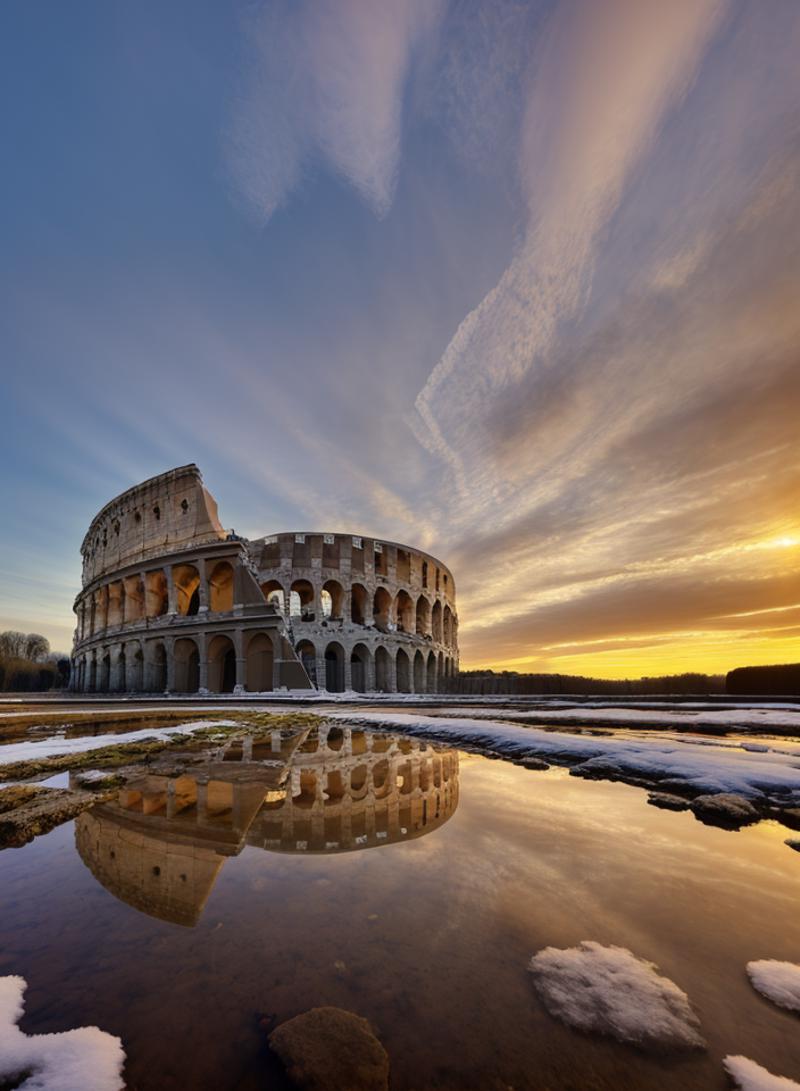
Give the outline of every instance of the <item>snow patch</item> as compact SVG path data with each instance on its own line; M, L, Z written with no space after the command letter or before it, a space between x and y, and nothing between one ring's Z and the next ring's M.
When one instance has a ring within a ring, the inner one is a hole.
M649 733L634 737L614 735L602 736L569 733L471 717L440 717L413 713L329 711L328 719L344 720L353 725L397 730L408 735L418 735L451 745L459 745L517 760L534 756L574 768L575 773L597 778L635 778L666 791L684 791L688 794L733 793L757 803L776 803L783 806L800 804L800 763L797 752L785 753L771 748L768 752L746 750L722 741L705 740L702 746L678 736L666 739Z
M788 1078L777 1076L755 1062L740 1055L725 1057L723 1063L726 1070L733 1080L739 1091L800 1091L800 1084Z
M140 741L147 739L166 740L176 734L189 734L204 728L213 727L234 726L237 721L219 720L196 720L166 728L144 727L136 731L114 734L106 734L95 736L81 736L70 738L58 736L42 740L11 743L0 747L0 766L24 760L34 760L52 756L84 752L108 746Z
M800 1012L800 965L786 961L772 960L759 960L748 962L746 969L754 988L778 1006L791 1010Z
M18 976L0 977L0 1081L30 1072L30 1076L19 1085L19 1091L109 1091L119 1091L124 1085L121 1075L125 1057L120 1039L94 1027L84 1027L65 1032L27 1036L16 1026L24 1010L23 994L27 986L25 980Z
M674 982L658 974L653 963L636 957L629 949L616 946L604 946L594 941L583 941L578 947L566 949L545 948L532 957L529 965L538 993L550 1014L581 1031L610 1035L622 1042L653 1047L703 1048L706 1044L700 1033L700 1025L686 995Z

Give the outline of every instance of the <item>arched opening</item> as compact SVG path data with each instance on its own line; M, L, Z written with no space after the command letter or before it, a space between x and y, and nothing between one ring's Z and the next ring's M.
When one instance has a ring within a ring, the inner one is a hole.
M341 584L335 580L329 580L322 586L321 597L321 610L323 618L329 618L338 619L343 617L343 608L344 592Z
M198 613L200 604L199 595L199 574L197 568L192 565L181 564L174 566L172 571L176 598L176 607L178 615L187 616L193 616Z
M98 690L102 692L108 692L110 683L111 661L110 655L107 651L103 656L100 663L100 674Z
M246 689L251 692L272 691L274 652L271 638L266 633L258 633L251 637L247 646L246 669Z
M443 632L442 609L441 602L437 600L432 607L431 616L431 631L434 642L442 643Z
M233 609L234 601L234 571L232 565L226 561L220 561L214 566L208 579L209 599L209 609L213 612L228 612Z
M236 655L233 643L229 637L218 633L210 642L208 646L208 687L211 692L233 692L236 682Z
M180 693L196 693L199 687L199 653L195 641L189 638L176 639L173 652L174 672L174 691Z
M124 615L124 589L121 581L116 581L108 586L108 594L107 627L115 627L122 624Z
M417 600L416 609L416 624L415 631L418 636L426 636L430 635L431 612L429 600L426 597L421 595Z
M138 575L124 579L124 596L123 600L124 610L124 622L129 623L141 620L144 616L144 589L142 581Z
M166 690L167 686L167 660L165 647L163 642L158 642L152 647L151 660L151 680L149 684L149 689L153 692L162 692Z
M425 692L425 662L421 651L417 650L414 657L413 674L414 692L420 694Z
M439 682L440 689L444 690L443 684L442 684L445 677L445 659L444 655L441 651L438 656L437 667L437 675Z
M365 587L358 583L354 583L351 588L351 619L354 624L362 625L366 624L369 599L368 593Z
M377 629L383 632L388 631L391 620L392 598L389 592L383 587L377 587L373 600L373 617L374 623Z
M395 601L395 618L398 631L408 633L413 633L415 627L414 622L415 614L413 601L410 595L404 590L400 590Z
M311 641L305 640L299 642L296 647L296 651L312 685L317 686L316 651L314 644Z
M444 607L443 620L443 639L446 647L450 647L452 636L452 612L448 604Z
M98 688L97 681L97 665L94 653L89 662L88 691L93 692Z
M428 657L426 675L426 692L431 693L437 692L437 666L435 653L431 652Z
M374 659L375 663L375 687L377 691L386 693L391 692L391 658L386 648L380 645L376 650Z
M145 581L145 613L148 618L163 616L167 614L169 607L167 581L163 570L157 570L146 574Z
M411 679L410 662L405 650L401 648L396 652L396 678L397 692L406 693L411 692Z
M367 692L369 685L370 652L364 644L360 643L355 645L352 651L350 660L351 670L351 688L357 692Z
M343 692L345 687L344 670L344 650L338 642L332 642L327 647L325 653L326 675L326 689L330 692Z
M275 608L279 613L283 614L285 610L285 595L283 586L278 580L271 580L260 584L260 588L267 603Z
M314 621L314 590L312 584L307 580L296 580L291 584L290 593L290 616L303 621Z

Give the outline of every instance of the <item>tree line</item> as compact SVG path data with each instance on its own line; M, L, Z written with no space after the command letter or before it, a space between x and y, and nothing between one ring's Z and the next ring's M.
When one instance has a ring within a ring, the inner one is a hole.
M599 679L575 675L522 673L507 671L478 670L474 671L461 671L447 687L451 692L469 694L498 694L521 695L548 694L581 695L654 695L658 694L699 695L726 693L725 676L691 672L681 674L620 680Z
M52 652L48 640L40 634L8 630L0 633L0 692L31 692L65 688L69 682L70 661L68 656Z
M727 674L726 687L728 693L737 695L750 694L777 696L800 696L800 663L794 664L771 665L736 668Z

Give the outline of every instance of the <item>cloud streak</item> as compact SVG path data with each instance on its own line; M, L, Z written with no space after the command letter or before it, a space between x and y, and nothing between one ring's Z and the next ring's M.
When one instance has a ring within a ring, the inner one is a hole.
M300 0L261 6L248 21L247 33L253 56L244 89L237 102L227 143L232 178L246 203L262 222L266 222L300 180L317 155L351 184L378 216L384 216L391 206L400 156L404 85L416 49L437 30L444 10L444 0Z

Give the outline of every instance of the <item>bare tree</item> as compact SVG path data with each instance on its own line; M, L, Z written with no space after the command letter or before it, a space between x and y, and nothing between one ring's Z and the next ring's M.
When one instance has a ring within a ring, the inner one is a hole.
M46 659L50 651L49 641L44 636L34 633L30 633L25 637L24 654L24 658L34 662L41 662Z
M0 658L7 659L17 659L26 658L25 650L27 639L27 635L19 631L9 630L0 633Z

